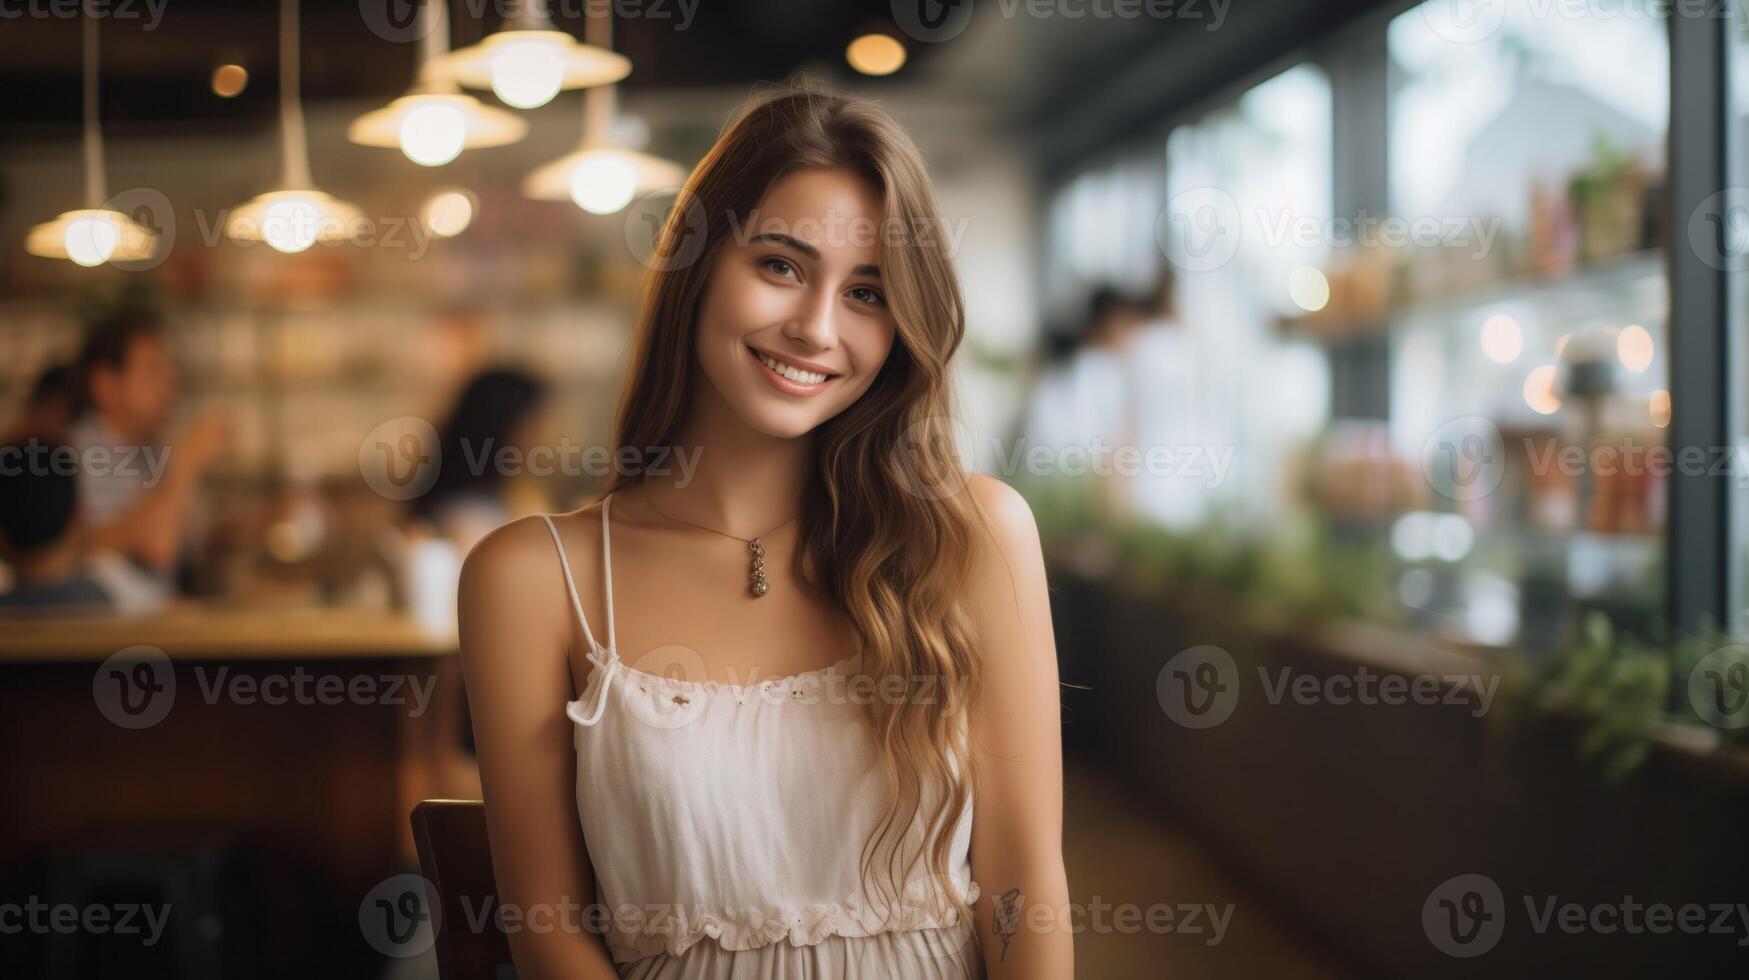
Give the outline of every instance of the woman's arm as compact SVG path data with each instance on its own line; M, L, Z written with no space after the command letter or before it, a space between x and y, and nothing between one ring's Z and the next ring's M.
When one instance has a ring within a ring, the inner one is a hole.
M459 595L459 623L463 666L475 734L492 860L500 902L517 927L508 932L517 975L524 980L608 980L616 975L602 939L584 927L599 928L593 877L576 809L573 723L564 712L573 687L566 655L574 620L551 537L538 518L516 521L487 535L470 553L462 566Z
M1063 786L1058 672L1041 546L1031 510L1018 492L994 478L973 475L970 489L990 528L976 552L969 600L983 665L984 691L971 720L976 781L971 852L972 875L982 891L975 910L989 980L1071 980L1074 970L1068 887L1062 854Z

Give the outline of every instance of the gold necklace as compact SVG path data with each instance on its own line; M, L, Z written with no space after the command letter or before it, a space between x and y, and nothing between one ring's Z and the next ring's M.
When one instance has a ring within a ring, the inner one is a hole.
M654 503L654 499L646 495L646 503L661 516L669 520L747 543L750 552L749 589L753 597L765 596L769 590L769 584L765 574L764 549L761 538L783 528L800 516L796 515L762 535L751 538L746 538L669 515Z

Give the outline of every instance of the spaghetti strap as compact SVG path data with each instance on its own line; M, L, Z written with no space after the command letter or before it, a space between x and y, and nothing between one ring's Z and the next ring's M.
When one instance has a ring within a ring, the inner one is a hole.
M609 655L616 660L618 656L615 632L609 518L609 510L613 494L611 493L603 498L601 507L603 564Z
M592 649L598 649L599 645L593 636L582 607L566 553L556 526L549 515L541 514L542 519L548 527L557 549L564 578L576 616L586 638Z

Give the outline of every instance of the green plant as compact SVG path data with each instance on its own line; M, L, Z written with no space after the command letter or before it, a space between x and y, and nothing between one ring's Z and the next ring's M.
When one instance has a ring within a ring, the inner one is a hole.
M1576 719L1580 726L1577 747L1581 758L1596 763L1609 781L1620 782L1634 773L1650 756L1659 733L1674 725L1698 728L1740 742L1749 736L1749 729L1725 727L1719 718L1702 718L1689 684L1700 661L1717 651L1731 650L1730 638L1708 623L1698 630L1673 634L1661 624L1645 637L1617 630L1601 611L1587 614L1577 639L1533 667L1519 670L1509 677L1508 695L1521 714L1524 709Z
M1042 538L1096 540L1113 556L1115 582L1138 593L1155 593L1186 586L1218 590L1240 599L1264 602L1304 621L1320 622L1347 615L1387 621L1397 614L1385 585L1385 556L1375 542L1339 541L1319 514L1304 513L1284 518L1263 527L1245 520L1233 510L1217 507L1203 523L1191 530L1174 530L1147 519L1114 517L1097 507L1093 481L1052 479L1031 482L1020 487L1032 505Z

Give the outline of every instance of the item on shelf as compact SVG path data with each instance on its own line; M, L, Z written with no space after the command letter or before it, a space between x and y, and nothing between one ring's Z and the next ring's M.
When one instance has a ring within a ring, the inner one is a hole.
M1530 195L1529 264L1532 274L1554 277L1572 273L1577 260L1578 242L1573 225L1571 209L1566 196L1551 192L1545 180L1540 176L1532 180Z
M1594 161L1590 169L1574 175L1569 181L1568 190L1579 225L1579 259L1589 263L1632 251L1641 239L1643 190L1647 180L1644 168L1600 136L1594 143Z

